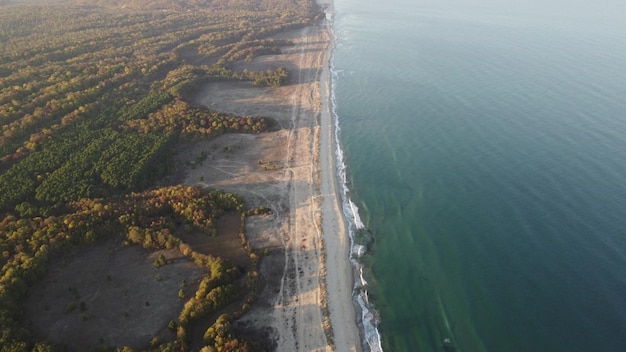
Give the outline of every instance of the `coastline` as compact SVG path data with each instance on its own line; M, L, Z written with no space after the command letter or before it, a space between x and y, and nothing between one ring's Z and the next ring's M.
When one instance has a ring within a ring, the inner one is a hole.
M319 152L320 156L321 182L320 191L322 198L322 222L326 255L326 268L334 268L326 271L327 297L331 323L334 336L334 344L337 351L362 351L360 332L358 328L355 307L353 301L353 288L355 283L352 265L350 261L351 241L348 232L349 225L341 208L341 198L337 172L337 145L335 137L335 129L332 96L332 75L331 68L333 52L336 44L333 29L334 10L332 0L325 4L327 17L325 22L326 30L329 34L329 42L320 76L320 99L321 103L320 118L320 141ZM321 1L317 2L322 5Z
M250 62L237 63L236 69L262 70L285 66L290 73L290 84L277 88L255 88L243 82L215 82L199 88L194 102L218 111L240 115L270 116L276 119L280 130L257 135L223 135L211 140L194 142L177 156L178 163L193 164L183 177L183 183L218 188L241 194L249 207L268 206L274 211L272 215L249 218L246 222L246 235L251 246L264 254L259 270L266 280L266 287L253 307L236 324L238 329L268 336L275 351L363 351L353 296L354 282L353 267L350 261L350 245L349 229L342 207L341 190L337 176L337 149L332 100L331 61L335 42L332 24L333 7L332 0L317 0L318 5L328 14L326 20L317 25L279 34L277 38L292 41L293 45L282 48L282 54L262 56ZM194 162L202 154L209 155L210 162L198 164Z

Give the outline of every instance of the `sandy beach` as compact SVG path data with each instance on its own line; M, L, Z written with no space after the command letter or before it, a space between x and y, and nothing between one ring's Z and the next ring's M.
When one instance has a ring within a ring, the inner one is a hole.
M208 84L198 91L194 102L214 110L242 115L267 116L275 118L281 128L272 132L256 135L231 134L190 144L178 155L179 163L189 165L183 179L185 184L213 187L242 194L249 208L265 205L272 209L272 215L248 218L246 233L253 247L269 252L260 263L267 285L255 306L237 322L238 328L264 332L272 341L276 351L362 351L352 297L353 279L351 265L348 258L350 242L337 191L332 117L330 108L330 79L329 61L333 44L331 22L325 21L316 26L281 34L275 37L290 40L295 44L284 48L281 55L268 55L238 65L236 69L262 70L284 66L290 71L291 83L279 88L255 88L246 82L221 82ZM331 0L317 1L329 13L333 13ZM203 155L209 155L202 163L193 162Z

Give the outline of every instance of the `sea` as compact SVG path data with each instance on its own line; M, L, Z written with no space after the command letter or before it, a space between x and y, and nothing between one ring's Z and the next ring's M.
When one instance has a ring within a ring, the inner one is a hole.
M333 111L337 128L338 175L343 193L344 211L350 223L356 279L354 297L367 351L547 351L626 351L626 2L613 0L385 0L334 0L333 25L336 43L331 63Z

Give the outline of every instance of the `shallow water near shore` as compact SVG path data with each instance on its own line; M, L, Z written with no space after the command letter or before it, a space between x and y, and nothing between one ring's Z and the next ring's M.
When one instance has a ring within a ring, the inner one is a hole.
M616 1L603 0L589 4L568 4L563 2L429 1L392 0L388 2L335 0L334 29L338 38L333 60L335 100L350 196L360 210L361 221L376 236L372 252L364 259L369 270L367 291L379 314L383 349L391 351L621 351L626 344L626 279L622 272L626 266L626 71L626 25L622 19L626 6Z

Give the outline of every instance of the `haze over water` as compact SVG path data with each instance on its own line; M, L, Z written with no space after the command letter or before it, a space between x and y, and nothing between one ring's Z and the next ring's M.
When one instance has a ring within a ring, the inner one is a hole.
M603 0L590 2L510 1L335 0L335 31L339 39L334 58L336 107L352 196L367 227L377 236L369 262L371 270L368 289L381 318L379 329L385 351L443 351L446 346L461 351L626 351L626 65L626 3Z

